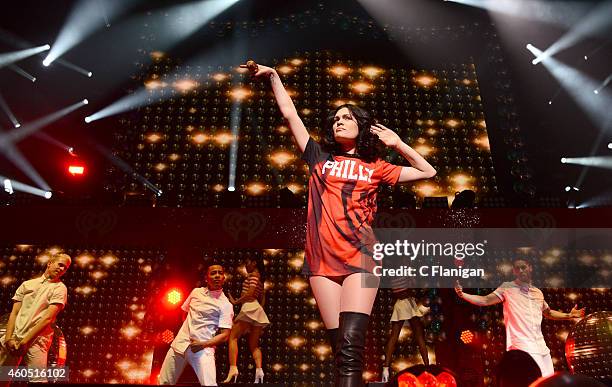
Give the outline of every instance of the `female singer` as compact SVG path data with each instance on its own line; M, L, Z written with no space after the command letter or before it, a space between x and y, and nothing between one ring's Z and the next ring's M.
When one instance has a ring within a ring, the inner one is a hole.
M315 141L309 134L302 121L277 72L272 68L249 61L241 67L249 69L254 76L269 79L278 106L289 127L310 170L307 228L304 271L307 275L322 318L328 332L336 361L336 386L361 386L365 339L369 317L377 292L379 279L371 273L376 263L372 258L372 246L376 241L371 227L376 210L376 197L378 186L382 183L390 185L434 177L436 171L422 156L402 141L396 133L373 120L369 113L360 107L350 104L339 106L330 115L323 132L322 145ZM381 149L383 145L396 151L410 163L410 167L392 165L381 159Z

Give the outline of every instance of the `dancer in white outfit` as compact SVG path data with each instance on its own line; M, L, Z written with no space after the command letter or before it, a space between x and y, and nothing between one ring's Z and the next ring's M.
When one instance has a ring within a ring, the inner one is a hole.
M504 282L493 292L485 296L473 295L465 293L458 281L455 290L459 297L477 306L486 306L503 303L503 312L506 331L506 350L520 350L529 354L538 365L544 377L552 375L554 370L550 351L545 342L541 328L542 317L558 320L568 320L574 318L582 318L585 314L585 309L577 309L577 305L568 313L552 310L544 299L543 293L532 284L531 276L533 269L531 264L523 259L516 259L513 263L513 271L516 278L511 282Z
M225 281L224 269L221 265L213 264L208 267L206 281L208 287L195 288L181 307L186 312L187 316L166 355L159 376L159 384L176 384L186 365L190 364L194 370L201 385L210 386L216 386L215 347L228 340L233 318L233 307L223 292L222 288Z

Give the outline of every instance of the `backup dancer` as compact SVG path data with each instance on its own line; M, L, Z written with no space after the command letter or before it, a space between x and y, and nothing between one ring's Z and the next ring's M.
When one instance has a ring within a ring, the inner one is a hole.
M458 281L455 288L457 295L461 298L477 306L488 306L503 303L504 322L506 329L506 350L520 350L529 354L539 366L543 377L554 374L554 369L552 359L541 330L541 323L543 317L555 320L566 320L585 317L585 309L577 309L577 305L568 313L551 309L545 300L542 291L532 285L532 265L524 259L515 259L513 265L514 281L502 283L496 290L485 296L474 295L465 293Z
M238 341L241 336L248 333L248 344L254 361L256 366L254 383L263 383L264 374L262 366L262 353L259 344L259 340L263 330L270 322L263 308L264 302L264 288L265 274L263 260L250 258L245 261L245 266L248 276L244 281L242 286L241 297L235 300L230 294L230 302L235 305L242 305L239 314L235 317L229 340L229 356L230 368L225 383L232 381L236 382L239 372L237 367L238 349Z

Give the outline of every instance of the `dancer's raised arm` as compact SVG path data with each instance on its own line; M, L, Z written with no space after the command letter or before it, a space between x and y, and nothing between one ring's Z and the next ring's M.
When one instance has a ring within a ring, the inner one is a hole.
M294 137L301 152L303 152L310 137L308 132L297 112L294 104L284 87L276 70L270 67L255 64L255 66L251 65L252 61L247 65L241 65L242 68L249 68L252 72L255 68L254 76L261 77L265 77L270 80L273 92L278 106L283 116L287 121L290 129Z

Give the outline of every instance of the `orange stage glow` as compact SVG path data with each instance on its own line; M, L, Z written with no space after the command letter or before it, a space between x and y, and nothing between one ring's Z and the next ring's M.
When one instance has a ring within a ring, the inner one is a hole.
M254 195L260 195L264 193L265 193L266 189L265 185L261 183L257 182L252 183L248 184L246 189L249 194Z
M230 133L228 132L221 132L214 137L215 143L216 141L218 145L224 146L229 144L237 138Z
M372 84L366 82L360 81L359 81L352 84L351 83L351 87L355 92L360 93L367 93L371 91L374 87Z
M276 68L276 70L280 73L286 75L291 73L296 70L292 67L287 65L283 65Z
M226 81L224 80L228 79L228 75L224 73L216 73L212 75L211 74L211 78L216 81L219 82Z
M147 90L154 90L166 87L167 85L167 83L154 79L146 81L145 81L144 85Z
M190 91L198 87L199 83L196 81L189 79L183 79L173 83L173 87L177 90L185 93Z
M253 92L249 89L242 87L236 87L234 88L227 93L230 97L230 98L236 101L241 101L251 97L252 93Z
M197 144L202 144L206 142L208 138L207 135L201 132L200 132L193 134L191 137L192 142L196 143Z
M473 143L484 150L490 150L490 145L489 140L487 135L486 134L478 137L473 140Z
M163 135L158 133L152 132L154 133L150 133L145 136L146 137L146 141L150 143L156 143L163 139Z
M327 70L332 74L336 76L341 77L345 75L351 71L348 67L341 65L337 65L332 67Z
M435 196L435 194L439 193L440 189L441 188L437 185L429 182L423 182L415 184L414 188L419 195L420 196Z
M371 78L375 78L382 74L383 70L380 68L373 66L367 66L360 69L360 72L367 77Z
M420 86L424 87L428 87L431 86L437 82L437 79L431 76L426 75L422 75L415 78L414 79L416 83Z
M288 164L296 159L295 155L285 151L279 151L270 155L269 158L277 167L282 168L286 166Z

